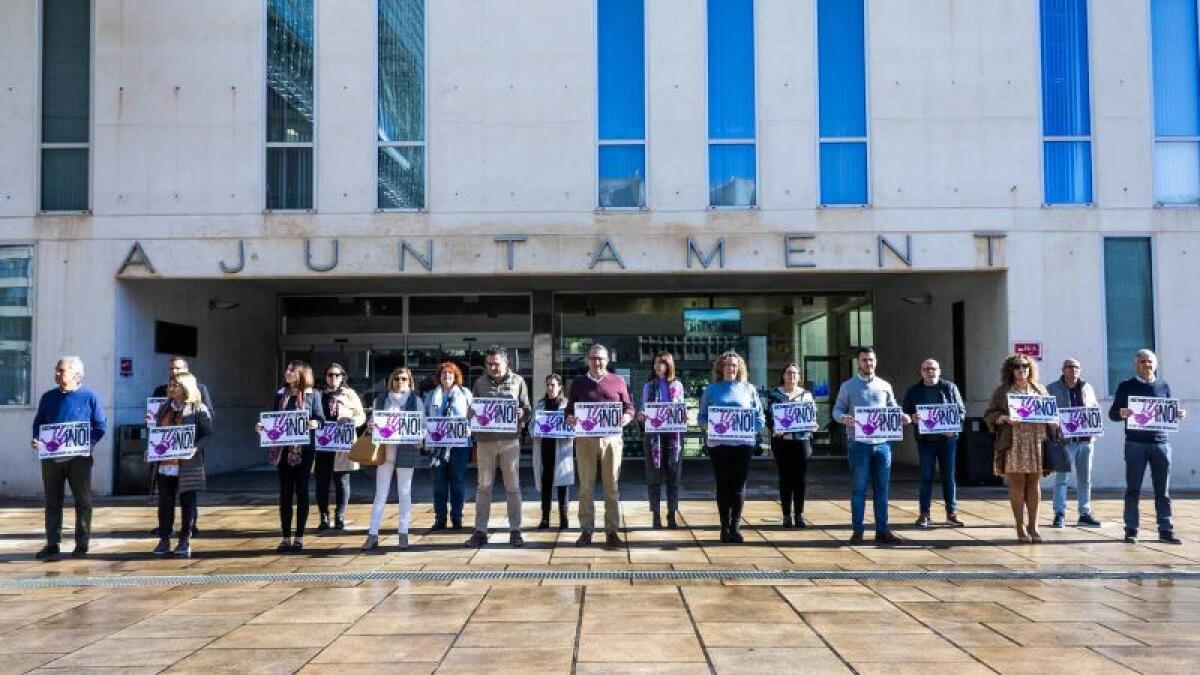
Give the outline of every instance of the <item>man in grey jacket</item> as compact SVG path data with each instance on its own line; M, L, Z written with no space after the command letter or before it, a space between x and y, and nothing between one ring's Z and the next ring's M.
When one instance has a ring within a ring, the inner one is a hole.
M833 418L845 426L848 457L851 469L852 487L851 507L853 532L849 541L852 546L863 542L866 490L871 486L875 525L875 540L877 544L891 544L901 540L888 529L888 496L892 458L890 443L858 433L854 418L854 408L869 407L898 407L891 384L876 376L877 357L873 347L859 347L857 355L858 373L841 384L832 413ZM900 422L905 425L911 422L907 415L900 414Z
M524 379L509 368L507 349L500 346L491 346L485 353L485 373L476 380L471 393L476 398L511 398L517 400L517 432L475 432L478 482L475 501L476 505L475 529L465 546L477 548L487 544L491 501L496 468L500 468L506 493L511 546L518 547L525 545L520 530L522 505L519 477L520 427L529 418L531 407L529 393ZM468 414L474 416L474 408Z
M1091 510L1091 475L1094 439L1090 437L1066 439L1065 445L1076 477L1076 487L1078 507L1078 526L1099 527L1100 523ZM1048 392L1055 397L1059 408L1098 406L1098 401L1092 386L1081 378L1081 363L1073 357L1063 361L1061 378L1047 385ZM1052 527L1061 529L1064 525L1069 478L1069 472L1056 472L1054 478L1053 506L1054 516Z

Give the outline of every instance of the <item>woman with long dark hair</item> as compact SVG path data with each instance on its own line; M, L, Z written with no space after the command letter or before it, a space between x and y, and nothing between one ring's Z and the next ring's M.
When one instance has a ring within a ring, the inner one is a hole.
M541 495L542 516L537 529L549 529L552 495L556 488L560 530L569 527L568 511L569 499L569 487L575 482L573 452L574 438L539 438L533 450L533 468L536 487ZM565 407L567 398L563 390L563 382L560 376L552 373L545 378L545 395L534 404L534 410L558 411Z
M359 469L359 465L349 459L347 452L316 452L315 469L316 498L319 514L318 532L330 529L329 508L329 494L330 482L334 484L336 501L333 528L342 531L345 526L345 515L350 497L350 473ZM349 385L347 372L344 366L335 362L326 367L322 397L325 415L328 420L349 423L359 428L366 422L366 416L359 395Z
M309 436L307 442L299 445L269 448L268 461L276 466L279 483L279 513L282 538L275 551L282 553L302 551L309 508L309 481L314 461L314 450L312 432L319 428L326 420L320 394L313 389L314 380L311 366L306 361L294 360L286 365L283 378L283 385L276 393L269 410L278 411L306 411L309 415ZM293 503L295 508L295 528L293 537ZM261 432L262 428L260 423L256 429Z
M662 486L666 485L667 509L667 527L671 529L677 528L676 514L678 509L678 487L681 475L682 434L678 432L668 433L655 433L647 429L644 435L644 460L649 506L652 516L653 529L662 529L660 510ZM643 411L636 416L640 422L646 423L645 404L661 402L682 402L684 398L684 387L676 378L676 369L672 353L660 352L653 358L651 378L642 387Z
M803 515L805 501L807 465L812 453L811 432L776 432L772 405L786 403L813 403L813 395L800 385L800 371L797 363L788 363L781 372L778 386L768 392L765 410L768 427L771 432L770 442L772 454L777 464L779 492L782 514L782 528L805 528L806 524Z

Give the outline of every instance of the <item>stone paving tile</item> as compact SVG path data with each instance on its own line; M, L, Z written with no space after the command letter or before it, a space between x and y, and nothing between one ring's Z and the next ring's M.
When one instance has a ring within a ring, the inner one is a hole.
M498 669L516 673L570 673L573 654L571 648L485 648L453 647L436 672L441 673L477 673L494 672Z
M812 629L801 623L780 623L776 624L738 621L729 622L700 622L695 625L706 648L735 647L770 647L784 645L791 647L820 647L825 645Z
M718 648L707 650L717 674L734 673L758 674L765 673L799 673L803 674L850 673L850 669L831 651L825 647L794 648L775 647L767 648L748 647L744 648Z
M204 648L176 663L165 672L172 673L199 673L230 672L268 675L277 673L282 675L296 672L318 652L317 648L239 649L224 649Z
M1019 648L1015 647L992 647L972 648L970 652L986 665L1005 675L1041 675L1045 673L1061 672L1076 675L1098 675L1117 674L1130 675L1134 671L1099 653L1080 647L1057 646L1053 647Z
M1132 669L1142 673L1153 673L1157 675L1178 674L1192 674L1200 672L1200 647L1099 647L1096 651Z
M1020 645L1028 647L1077 646L1138 646L1136 641L1099 624L1084 622L1046 622L1042 623L1025 622L1021 623L988 623L989 627Z
M349 625L345 624L308 623L304 624L269 624L245 625L231 631L208 645L204 650L221 649L245 650L250 649L288 649L323 648L346 631Z
M154 666L168 666L192 653L209 642L210 638L158 638L151 640L139 638L105 638L64 656L46 665L52 668L79 668L125 666L135 667Z
M403 636L389 636L385 639L373 636L343 636L338 638L313 659L314 663L355 664L364 663L417 662L437 662L441 660L454 639L454 635L405 635Z
M705 658L698 639L694 633L684 635L666 634L655 635L651 638L637 634L597 635L580 635L578 647L578 659L582 662L704 662Z

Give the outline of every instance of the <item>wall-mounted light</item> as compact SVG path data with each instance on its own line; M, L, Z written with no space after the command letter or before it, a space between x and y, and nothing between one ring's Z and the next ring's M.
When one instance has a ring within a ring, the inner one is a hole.
M909 296L902 296L901 300L906 303L913 305L932 305L932 298L931 294L927 293L923 295Z
M210 300L209 305L209 311L224 310L232 310L240 307L240 303L235 301Z

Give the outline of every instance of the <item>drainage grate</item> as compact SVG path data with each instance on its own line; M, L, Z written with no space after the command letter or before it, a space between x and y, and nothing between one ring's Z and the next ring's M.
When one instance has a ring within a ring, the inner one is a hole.
M963 570L959 571L901 570L864 571L846 570L790 570L768 571L724 570L696 571L681 570L631 571L555 571L457 570L332 572L138 576L116 577L72 577L0 578L0 589L30 589L54 587L117 587L256 584L274 582L307 583L390 581L442 582L446 581L559 580L575 581L640 580L666 581L747 580L778 581L823 579L942 581L983 580L1200 580L1200 571L1174 569L1119 571L1080 570Z

